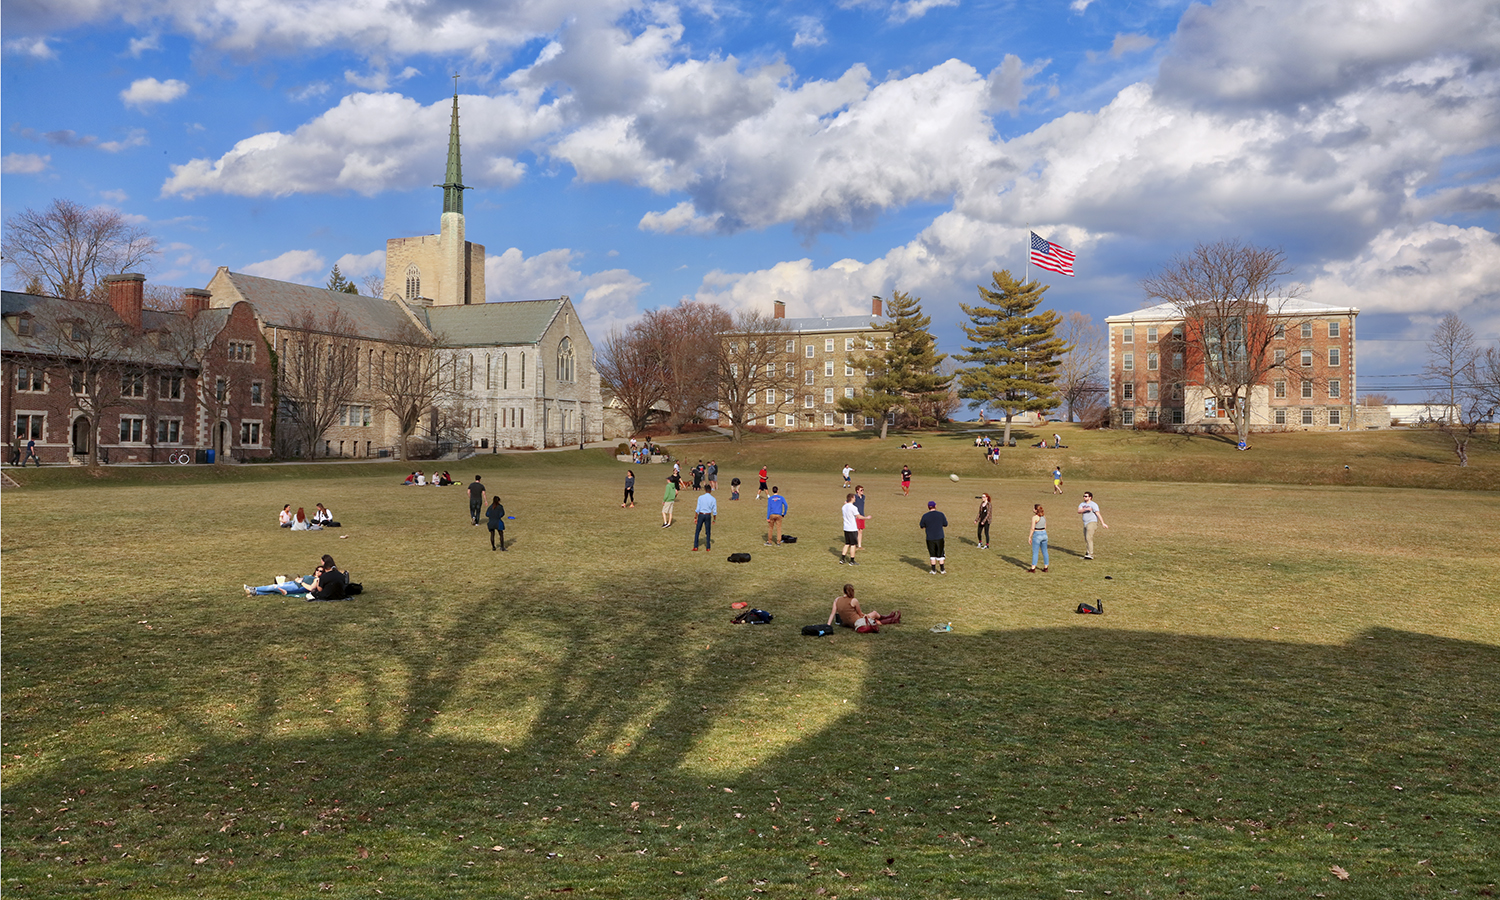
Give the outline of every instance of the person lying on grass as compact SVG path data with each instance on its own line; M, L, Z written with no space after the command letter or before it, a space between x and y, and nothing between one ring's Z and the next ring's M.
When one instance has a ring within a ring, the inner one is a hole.
M843 593L834 600L827 623L831 626L836 624L858 630L863 626L869 624L899 624L901 616L899 611L884 615L873 610L867 613L863 611L859 602L854 596L855 590L853 584L844 584Z
M348 581L347 575L338 569L331 555L324 554L312 575L306 578L298 577L284 583L253 587L247 585L243 586L247 596L256 596L273 594L290 595L306 595L314 599L336 599L342 596Z

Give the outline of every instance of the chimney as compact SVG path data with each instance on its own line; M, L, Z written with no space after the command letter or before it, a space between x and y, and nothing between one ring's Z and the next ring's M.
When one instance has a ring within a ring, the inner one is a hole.
M882 298L878 296L874 296L872 299L872 317L879 318L883 317L883 303Z
M209 291L201 289L187 289L183 291L182 304L183 312L190 318L195 317L201 312L209 308L212 295Z
M785 301L777 300L774 303L774 308L773 317L776 319L785 319L786 306Z
M145 275L138 273L124 273L107 276L103 279L107 287L109 303L123 322L135 332L140 332L142 328L142 316Z

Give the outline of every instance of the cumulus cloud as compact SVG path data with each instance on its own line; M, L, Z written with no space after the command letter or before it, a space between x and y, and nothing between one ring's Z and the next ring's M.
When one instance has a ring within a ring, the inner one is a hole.
M134 58L139 58L143 53L160 49L160 39L158 34L149 34L142 37L130 39L128 46L128 54Z
M172 167L172 174L163 185L162 195L195 196L211 192L255 196L352 191L367 195L390 189L402 190L429 185L444 166L451 102L447 100L424 106L410 98L391 93L358 93L343 97L339 105L290 133L268 132L243 139L217 160L197 159ZM555 106L524 104L515 94L499 97L467 96L460 99L466 170L480 176L472 180L479 186L514 183L523 171L512 157L559 124ZM368 128L370 122L385 123L381 128Z
M626 324L637 316L636 301L648 284L625 269L613 269L587 274L578 269L579 255L568 249L555 249L527 258L516 248L510 248L498 256L489 256L486 261L485 276L488 301L552 298L569 295L588 331L596 335L607 333L611 327Z
M421 74L416 68L409 66L393 77L383 65L369 72L361 74L347 69L344 74L345 81L355 86L365 90L383 91L393 83L399 84Z
M51 60L56 58L56 53L43 36L33 38L23 38L7 41L3 44L5 52L31 57L36 60ZM6 12L7 19L13 14Z
M382 249L363 254L346 253L339 257L335 262L346 277L357 278L383 272L386 259L386 250Z
M113 204L118 205L125 203L128 199L128 193L123 190L116 189L112 190L104 190L99 192L99 196Z
M26 154L13 152L0 157L0 173L9 174L38 174L47 170L51 159L50 155Z
M846 9L860 8L885 13L890 21L900 23L920 18L933 9L958 5L958 0L840 0L839 6Z
M117 153L127 149L148 144L147 132L142 128L131 129L121 140L103 141L98 143L98 148L109 153Z
M133 81L129 88L120 92L120 96L125 105L143 109L153 105L174 101L184 95L189 88L186 83L176 79L161 81L153 77Z
M794 29L793 47L797 49L822 46L827 42L825 30L822 21L813 16L797 16L792 21Z
M1422 224L1381 229L1354 257L1325 263L1320 274L1310 285L1309 298L1319 303L1355 306L1370 312L1425 313L1435 315L1481 307L1500 311L1500 236L1481 227L1465 227L1428 222Z
M329 268L323 256L314 250L290 250L272 259L245 265L241 269L244 273L278 280L314 284L321 284Z
M698 216L690 201L685 201L665 212L647 212L639 222L639 228L644 231L663 233L709 234L717 230L718 216Z
M1036 87L1027 85L1027 81L1045 69L1051 60L1041 60L1027 66L1015 54L1006 54L1003 58L1001 64L991 71L986 79L988 109L1006 111L1014 115L1019 112L1021 104L1029 94L1035 91Z

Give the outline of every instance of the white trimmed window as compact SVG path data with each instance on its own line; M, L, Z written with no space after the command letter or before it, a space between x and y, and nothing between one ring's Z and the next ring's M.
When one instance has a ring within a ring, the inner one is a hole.
M1148 382L1147 387L1147 400L1154 401L1159 399L1159 386L1157 382Z
M181 430L182 420L177 418L163 418L157 420L157 444L179 444L181 440Z
M1147 343L1156 343L1158 340L1158 329L1154 326L1147 327Z
M1156 371L1159 367L1159 355L1155 352L1148 352L1147 367L1148 371Z
M1287 421L1287 410L1284 408L1278 408L1274 410L1273 417L1274 424L1279 425L1285 425Z
M824 367L824 377L832 377L834 374L834 362L831 360L825 360Z
M836 424L835 417L835 413L831 412L824 412L824 420L823 424L826 426L833 426Z
M241 425L240 442L241 446L259 446L261 442L261 422L257 421L242 421Z
M1135 422L1134 410L1129 408L1121 410L1121 421L1123 426L1133 426Z
M1125 382L1121 384L1122 399L1127 400L1133 400L1135 397L1135 384L1132 382Z
M1284 365L1286 356L1286 350L1277 348L1273 352L1273 360L1275 365L1280 366Z
M852 387L845 387L844 394L846 399L853 399L855 396L855 389Z
M790 428L794 428L797 424L795 415L791 414L784 415L784 426Z
M1134 371L1134 353L1126 351L1122 355L1122 368L1126 371Z
M787 362L785 365L785 376L789 378L795 377L795 363Z
M1301 384L1301 395L1302 399L1312 399L1313 395L1313 385L1311 381L1304 380Z
M1126 327L1122 328L1122 344L1133 344L1133 327Z
M1301 337L1304 339L1311 339L1313 335L1313 326L1311 322L1303 322L1301 325Z
M844 413L844 425L854 425L854 413Z
M1328 424L1331 425L1341 425L1341 416L1342 410L1338 408L1331 408L1327 410Z
M1341 381L1338 379L1331 379L1328 384L1328 396L1332 399L1339 399L1341 396Z
M1175 425L1180 425L1184 424L1184 410L1180 408L1173 408L1171 411L1171 423Z
M1283 380L1274 381L1274 396L1278 399L1285 399L1287 395L1286 382Z
M835 340L832 338L827 338L825 341L824 351L828 353L834 352L835 346Z
M855 349L855 338L845 338L844 349L847 353Z
M20 392L41 392L45 390L44 369L35 367L18 367L16 371L16 390Z
M775 405L776 401L776 392L774 388L768 388L766 391L766 403Z
M810 344L805 346L805 358L813 358L815 353L815 349L813 345Z
M1339 367L1341 363L1341 358L1340 349L1336 347L1328 348L1328 365L1331 367Z
M145 432L145 418L136 416L121 416L119 434L121 443L143 443Z
M844 366L844 373L845 377L851 377L856 373L853 367L846 363Z
M1310 368L1313 364L1313 351L1309 349L1302 350L1300 355L1301 359L1301 366L1305 368Z
M815 398L813 394L804 395L804 408L814 408L815 404Z
M1327 324L1329 338L1339 338L1341 327L1339 321L1330 321Z
M785 352L788 354L795 354L796 344L795 339L788 339L785 344Z
M811 385L815 383L816 373L810 369L804 371L804 384Z
M834 393L834 389L830 387L824 390L824 404L831 404L835 402Z
M1303 408L1301 411L1301 424L1305 426L1310 426L1314 424L1314 411L1310 408Z
M1157 424L1159 420L1158 408L1152 407L1147 409L1146 414L1148 424Z

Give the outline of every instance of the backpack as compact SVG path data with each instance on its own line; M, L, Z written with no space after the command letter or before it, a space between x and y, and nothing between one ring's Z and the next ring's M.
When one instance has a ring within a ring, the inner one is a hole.
M1103 614L1102 603L1102 598L1095 601L1098 607L1092 606L1086 603L1079 603L1076 609L1076 613L1081 614Z
M772 621L773 615L763 609L753 608L741 612L731 619L731 624L766 624Z
M745 563L751 561L751 554L747 553L735 553L728 556L727 561L733 563Z
M874 618L867 615L856 620L855 625L855 631L858 633L879 633L879 622Z
M797 542L797 538L794 536L782 534L781 538L781 542L785 544L793 544Z
M826 624L817 624L804 626L801 633L805 636L825 636L833 633L834 627Z

